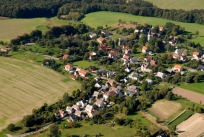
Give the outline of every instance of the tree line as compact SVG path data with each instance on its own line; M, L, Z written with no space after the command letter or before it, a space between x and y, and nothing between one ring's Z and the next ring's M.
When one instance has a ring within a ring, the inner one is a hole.
M3 16L15 18L26 18L41 17L58 16L58 18L61 18L61 15L67 15L62 18L68 19L79 20L84 17L84 15L91 12L102 11L122 12L131 14L135 15L146 16L156 17L168 19L182 22L186 22L202 24L204 23L204 10L199 10L195 9L190 11L170 9L161 9L153 5L152 3L141 0L133 0L127 3L126 4L126 0L45 0L47 1L39 0L14 0L10 1L4 0L0 0L0 16Z

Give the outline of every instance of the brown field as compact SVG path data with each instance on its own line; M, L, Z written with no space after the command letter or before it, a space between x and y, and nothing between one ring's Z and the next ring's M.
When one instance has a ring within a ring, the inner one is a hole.
M38 108L45 103L51 104L57 101L61 98L64 92L68 92L71 94L72 91L79 88L79 83L75 81L69 80L66 82L61 81L67 78L66 77L48 68L41 66L33 64L10 58L0 57L0 115L0 130L6 127L10 122L14 123L20 120L23 116L31 113L33 108Z
M160 101L155 101L157 102L153 104L153 105L149 110L152 112L156 115L163 120L165 120L170 116L178 111L182 106L181 104L171 101L165 100L158 100Z
M177 126L177 132L180 134L177 136L182 137L196 137L203 133L204 131L204 116L203 114L199 114L197 113L195 114L188 119Z
M171 91L175 94L180 95L185 98L186 98L191 101L199 104L202 103L200 104L204 104L204 95L202 94L197 93L192 91L177 87L176 87Z

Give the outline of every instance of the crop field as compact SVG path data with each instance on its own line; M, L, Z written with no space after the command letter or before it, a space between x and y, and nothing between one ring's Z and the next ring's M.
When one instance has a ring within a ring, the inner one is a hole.
M157 100L149 110L159 117L160 119L165 120L170 116L178 111L182 106L181 104L176 102L165 100L159 100L158 102Z
M204 36L204 25L202 25L194 23L187 23L174 21L161 18L137 16L125 13L113 12L103 11L99 11L101 12L96 12L87 14L82 20L82 22L92 27L96 28L99 26L104 26L106 25L111 26L116 24L119 20L120 19L127 22L134 21L138 23L139 24L143 24L145 23L153 25L153 26L158 25L164 25L168 22L171 22L175 24L183 26L187 32L190 32L194 34L197 31L199 31L199 36L193 39L192 40L192 41L197 42L201 43L199 44L204 44L203 37L201 36Z
M196 83L182 84L179 86L182 88L196 92L202 94L204 94L204 82L199 82L201 83Z
M33 30L38 29L44 31L42 32L46 32L47 31L49 27L55 26L59 26L68 24L68 21L63 20L59 20L55 17L56 18L49 18L51 19L45 18L41 18L23 19L8 19L0 20L0 40L6 41L10 41L10 39L12 39L20 35L23 35L25 33L29 33Z
M183 96L182 97L187 99L193 102L200 104L204 104L204 95L199 93L194 92L189 90L177 87L176 87L171 91L175 94Z
M10 122L14 123L20 120L25 115L32 113L32 109L41 107L45 103L51 104L59 100L65 92L71 93L74 90L79 88L79 83L75 81L70 80L66 77L48 68L18 60L4 57L0 57L0 70L1 74L0 81L0 130L6 127Z
M175 128L177 128L177 132L179 133L178 137L196 137L203 133L204 131L204 116L203 114L199 114L197 113L193 115L190 118L185 121L184 121Z
M158 7L164 9L180 9L187 10L200 9L204 9L203 4L204 6L204 1L202 0L173 0L169 1L165 0L145 0L152 3Z
M181 123L182 122L190 117L193 113L192 111L188 110L186 111L176 119L171 123L169 125L170 127L174 127Z

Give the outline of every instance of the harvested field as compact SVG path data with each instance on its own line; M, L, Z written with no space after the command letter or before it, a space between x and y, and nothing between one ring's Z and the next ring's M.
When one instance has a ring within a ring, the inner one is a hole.
M32 109L41 107L45 103L51 104L59 100L65 92L71 93L74 90L79 88L79 83L71 80L64 82L62 81L68 78L48 68L33 64L18 60L4 57L0 57L0 73L1 71L0 80L0 130L6 127L10 122L14 123L18 121L24 117L22 116L32 113Z
M204 132L204 116L203 114L199 114L197 113L195 114L188 119L177 126L177 132L180 134L177 136L182 137L196 137L198 136Z
M177 87L176 87L171 91L175 94L180 95L185 98L186 98L191 101L199 104L202 103L200 104L204 104L204 95L202 94L197 93L192 91Z
M155 101L157 102L153 104L153 105L149 110L152 112L156 115L163 120L165 120L170 116L179 110L182 106L181 104L171 101L165 100L158 100L160 101Z

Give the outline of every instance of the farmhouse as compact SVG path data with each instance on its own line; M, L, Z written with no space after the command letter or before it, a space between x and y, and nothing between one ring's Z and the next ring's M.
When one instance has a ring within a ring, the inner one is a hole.
M176 72L181 72L183 69L184 68L180 65L177 64L173 67L173 71Z
M80 75L78 76L84 77L88 76L88 74L85 70L81 69L78 69L75 71L75 75Z
M105 43L106 41L104 38L100 37L98 39L97 37L97 42L101 44Z
M68 64L66 65L65 66L65 70L68 71L72 71L73 69L72 65Z

